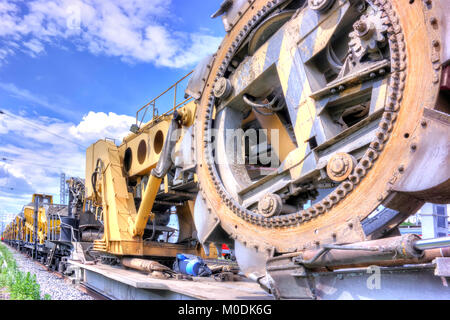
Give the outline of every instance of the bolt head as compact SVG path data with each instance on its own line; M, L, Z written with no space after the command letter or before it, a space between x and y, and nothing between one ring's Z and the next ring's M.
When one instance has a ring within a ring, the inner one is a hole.
M223 77L222 77L217 80L217 81L214 86L213 91L214 96L219 99L225 99L231 94L232 90L232 86L230 80L227 79Z
M354 157L349 154L345 153L336 153L328 160L327 169L327 174L330 179L334 181L339 182L344 181L352 172L356 163Z
M345 163L343 159L341 158L337 158L331 163L330 167L331 171L332 171L337 174L341 173L345 168Z
M335 1L336 0L308 0L308 4L310 8L316 11L323 13L327 11L327 10L331 8Z
M278 215L281 213L282 205L282 200L280 196L276 194L267 194L259 201L258 206L258 212L265 217L270 217Z

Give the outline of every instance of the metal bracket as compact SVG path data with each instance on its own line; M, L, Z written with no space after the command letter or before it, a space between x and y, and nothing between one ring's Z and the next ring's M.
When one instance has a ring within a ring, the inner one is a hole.
M295 299L312 300L316 299L315 291L314 278L309 276L309 273L306 268L300 265L296 265L289 256L284 257L277 257L268 260L266 268L267 273L268 273L273 281L269 282L271 286L271 291L274 295L276 299Z
M200 99L203 93L205 87L207 83L206 82L208 78L211 71L211 68L215 59L214 55L211 55L204 58L196 67L189 80L187 87L185 91L186 97L191 96L196 100Z

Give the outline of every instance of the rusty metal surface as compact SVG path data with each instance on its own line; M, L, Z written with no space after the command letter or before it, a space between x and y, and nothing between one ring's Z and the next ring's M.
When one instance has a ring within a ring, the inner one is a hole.
M445 258L450 256L450 248L429 249L421 251L415 250L414 243L418 241L418 237L413 235L407 235L357 243L349 245L337 246L326 246L326 248L335 248L324 252L323 249L311 250L306 250L302 252L286 254L268 259L267 271L274 271L274 265L276 270L284 270L283 266L295 268L299 266L308 270L313 270L317 272L323 272L329 270L338 270L367 267L373 265L389 267L413 264L419 264L430 263L439 258Z
M344 250L335 252L333 257L327 257L327 268L311 266L307 268L301 264L297 263L295 254L287 254L269 259L267 267L271 293L278 299L356 299L366 297L363 299L418 299L447 299L450 293L445 280L440 281L449 275L449 257L450 251L446 248L442 250L433 249L424 251L421 258L400 259L391 255L392 260L377 260L388 253L371 252L372 257L368 259L368 254L357 255L364 251L359 250L351 251ZM412 256L396 251L404 245L399 245L398 239L380 239L369 243L383 245L385 250L394 249L399 256ZM374 272L378 272L381 283L375 288L373 283L369 282L371 276ZM344 262L345 258L353 264L333 266L332 261ZM362 243L358 246L374 247L366 243ZM355 264L356 261L362 261L366 259L366 263ZM317 253L309 252L308 257L315 255ZM420 291L415 287L420 283ZM348 283L344 283L346 278Z
M416 198L425 200L435 203L450 203L450 141L449 137L450 129L450 118L449 114L428 108L424 108L422 119L411 138L410 147L410 152L406 154L403 166L404 166L403 178L399 180L393 185L393 190L412 195Z

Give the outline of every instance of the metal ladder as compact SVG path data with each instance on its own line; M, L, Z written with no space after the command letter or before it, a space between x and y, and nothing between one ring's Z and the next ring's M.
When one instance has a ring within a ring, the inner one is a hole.
M53 248L50 251L50 253L47 259L46 264L47 267L51 267L52 262L54 257L54 255L57 249L58 244L55 244Z

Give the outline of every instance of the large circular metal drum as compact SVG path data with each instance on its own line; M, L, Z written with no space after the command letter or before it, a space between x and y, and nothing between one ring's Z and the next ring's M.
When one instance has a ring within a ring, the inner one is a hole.
M196 116L197 173L200 185L199 200L206 213L203 221L213 212L218 226L244 249L261 257L319 247L324 244L354 242L382 237L421 207L425 201L449 202L449 107L440 90L441 78L445 56L440 22L444 14L437 1L411 1L385 0L365 1L319 0L303 1L261 0L251 2L227 34L214 58ZM392 215L385 219L372 219L387 207Z

